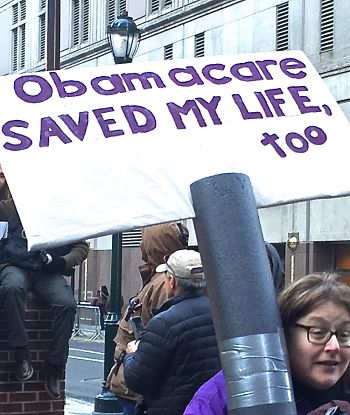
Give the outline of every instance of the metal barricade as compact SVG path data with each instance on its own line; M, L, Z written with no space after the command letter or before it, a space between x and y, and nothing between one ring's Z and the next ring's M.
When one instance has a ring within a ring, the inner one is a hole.
M102 330L100 316L100 310L98 306L84 305L78 304L75 319L74 329L73 333L71 337L80 336L90 336L88 340L95 340L99 338L104 339L104 334Z

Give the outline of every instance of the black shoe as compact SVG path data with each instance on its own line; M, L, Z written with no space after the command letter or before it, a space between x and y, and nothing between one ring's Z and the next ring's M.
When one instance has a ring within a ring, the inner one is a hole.
M15 349L15 362L16 367L15 370L15 374L18 380L22 382L28 380L32 377L34 372L33 367L30 361L30 353L27 347L25 345L24 347L20 347Z
M34 372L32 364L28 360L25 360L21 361L17 361L16 363L16 367L15 374L18 380L22 382L28 380L32 377Z
M54 399L58 399L61 397L60 380L60 376L62 372L62 367L60 366L54 365L50 363L47 363L46 366L45 371L46 379L45 384L45 388L48 394Z
M54 399L58 399L61 397L60 382L59 378L52 375L47 375L46 377L45 388L48 394Z

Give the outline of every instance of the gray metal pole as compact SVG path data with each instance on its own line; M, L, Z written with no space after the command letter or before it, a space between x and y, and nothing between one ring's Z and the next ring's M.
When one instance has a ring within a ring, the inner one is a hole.
M268 415L275 414L296 415L290 378L288 372L284 339L265 247L255 201L249 178L244 174L228 173L201 179L190 186L196 218L194 223L207 281L208 293L211 305L228 395L228 413L233 415Z

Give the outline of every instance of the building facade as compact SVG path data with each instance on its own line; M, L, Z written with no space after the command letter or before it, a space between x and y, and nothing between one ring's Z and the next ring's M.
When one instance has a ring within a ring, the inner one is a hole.
M350 14L348 0L107 0L61 0L61 13L60 60L62 69L76 67L114 64L106 39L106 27L122 12L127 10L142 31L140 46L135 61L143 61L199 57L203 56L293 49L302 49L311 60L347 116L350 120L350 33L348 29ZM327 270L341 270L345 278L350 271L350 224L347 213L350 207L350 197L331 199L313 200L260 209L259 214L265 239L275 244L285 261L286 279L290 280L309 272ZM0 40L3 57L0 63L0 74L42 71L45 67L46 29L47 0L0 0ZM80 272L79 285L86 298L97 289L98 284L108 284L110 260L110 237L92 240L92 248L87 267ZM141 260L138 247L139 231L124 235L123 274L123 291L124 299L136 291L140 282L137 273L137 266ZM330 160L327 169L336 168L336 160ZM276 176L275 186L283 186Z

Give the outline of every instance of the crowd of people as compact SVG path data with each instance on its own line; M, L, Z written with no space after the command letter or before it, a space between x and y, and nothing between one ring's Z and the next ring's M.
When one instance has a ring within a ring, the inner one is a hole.
M166 275L163 269L157 266L164 264L165 259L169 257L172 253L187 247L189 234L187 227L181 221L145 227L141 231L142 240L141 247L142 258L144 262L139 268L142 287L139 293L135 297L131 298L125 312L120 321L115 341L116 346L115 351L115 357L116 363L112 368L107 380L110 391L118 396L119 400L122 404L125 415L131 415L135 413L135 406L141 397L126 384L124 377L124 369L123 360L125 356L127 344L135 339L131 322L132 317L140 316L145 326L155 314L156 310L168 299L168 295L165 289Z
M188 228L180 221L142 228L141 252L144 264L139 267L142 286L139 292L131 299L120 321L115 339L115 362L106 380L106 386L123 407L123 415L223 415L228 413L228 394L213 322L200 253L188 247ZM349 374L350 352L350 289L335 273L310 274L297 279L282 289L283 269L278 253L272 245L265 243L287 347L289 366L297 415L350 414L350 379ZM53 313L53 335L44 370L47 391L54 400L61 396L60 377L67 361L69 342L73 327L76 305L71 288L64 276L71 275L73 269L88 256L88 244L84 241L44 251L27 252L25 233L3 173L0 167L0 221L9 227L1 230L0 275L0 304L4 308L7 319L9 346L14 352L14 371L18 381L25 382L33 376L34 370L31 363L28 338L25 327L25 303L28 292L32 291L48 304ZM101 309L101 320L108 310L108 288L102 285L94 303ZM141 318L144 328L140 338L136 338L132 322L135 317Z
M117 378L118 371L122 373L125 389L129 394L135 393L132 407L124 407L124 415L182 414L187 415L223 415L228 413L225 373L220 366L220 359L215 338L215 332L205 291L205 280L199 252L181 249L169 254L164 254L162 263L156 267L156 274L164 283L159 289L164 293L166 299L158 304L159 308L148 308L146 326L140 340L135 341L130 326L123 347L117 342L120 332L116 336L117 363L110 373ZM329 273L306 275L280 290L279 286L283 278L282 264L277 252L272 245L266 243L266 250L270 265L286 340L297 415L323 415L332 408L334 414L350 414L350 396L348 367L350 362L350 287L341 282L336 274ZM136 310L129 311L129 318L135 312L142 316L142 308L147 306L147 301L140 301ZM110 383L110 389L120 396L120 391ZM157 225L157 232L161 231L167 225ZM146 284L143 289L145 294L148 289ZM122 353L123 359L118 359Z

